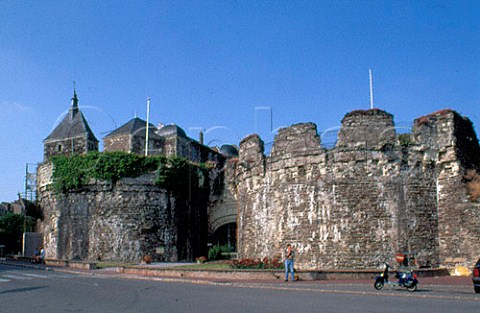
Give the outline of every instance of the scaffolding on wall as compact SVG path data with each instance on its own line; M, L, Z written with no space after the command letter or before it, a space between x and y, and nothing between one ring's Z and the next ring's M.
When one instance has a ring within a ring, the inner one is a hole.
M36 173L38 164L36 163L26 163L24 182L24 186L25 186L24 190L21 194L20 192L21 198L31 202L35 202L36 200L37 173L36 175Z

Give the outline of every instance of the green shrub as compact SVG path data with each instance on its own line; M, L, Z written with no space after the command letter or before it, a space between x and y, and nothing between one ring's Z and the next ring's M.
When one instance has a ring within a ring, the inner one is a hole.
M0 244L5 244L5 253L15 253L21 251L22 247L22 238L24 230L24 227L26 227L25 231L33 231L35 226L36 222L33 217L16 214L10 212L0 217Z
M231 251L231 249L229 245L214 245L213 247L209 249L208 254L208 258L210 261L226 259L229 257L221 254L224 253L230 253Z

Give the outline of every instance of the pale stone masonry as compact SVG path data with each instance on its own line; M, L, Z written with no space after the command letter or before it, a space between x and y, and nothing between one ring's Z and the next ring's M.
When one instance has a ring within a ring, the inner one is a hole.
M440 266L455 263L470 265L480 256L480 203L469 199L464 176L468 169L480 170L480 148L472 123L454 111L444 110L416 119L411 134L398 135L392 115L382 110L351 111L343 119L336 146L330 150L323 146L315 123L302 123L278 130L269 156L265 154L263 141L255 134L241 140L238 155L231 155L226 161L217 157L217 166L209 173L210 195L197 204L170 195L153 183L153 177L127 178L113 184L92 181L85 189L64 194L55 194L48 187L52 168L48 162L39 167L38 199L45 212L45 243L48 253L57 258L91 260L100 259L123 260L138 260L143 254L151 254L159 245L164 248L163 260L192 260L206 252L206 244L214 231L226 223L236 222L238 254L240 258L280 257L286 243L292 243L296 250L296 267L300 269L352 269L373 268L398 253L409 252L415 254L419 266ZM179 128L167 129L179 136ZM177 156L192 151L177 150ZM215 160L207 156L199 159Z
M240 257L258 258L277 255L288 242L297 248L297 267L305 269L338 268L371 268L401 252L414 252L420 266L439 266L455 259L460 262L471 263L478 259L480 248L480 204L469 202L464 179L465 170L471 168L480 169L478 141L470 121L453 111L445 110L417 119L408 143L401 146L395 131L392 115L380 110L352 111L344 117L336 146L332 150L323 149L314 123L299 124L280 130L275 138L270 155L266 157L261 139L255 135L245 138L240 144L240 154L236 170L240 172L237 178L235 189L239 200L238 243Z
M205 255L207 230L206 219L207 203L188 202L184 199L179 199L154 184L155 176L151 174L135 178L124 178L114 184L98 181L93 181L81 190L64 193L56 193L52 191L47 180L42 179L43 184L39 185L39 204L44 210L44 244L48 257L54 259L99 261L97 260L140 261L144 255L151 255L156 260L175 262L181 260L193 260L196 256ZM39 175L49 174L50 162L40 166ZM158 249L162 249L162 253L157 255Z

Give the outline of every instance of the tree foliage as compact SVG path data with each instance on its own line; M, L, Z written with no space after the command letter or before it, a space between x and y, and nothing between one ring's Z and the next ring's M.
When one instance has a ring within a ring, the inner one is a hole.
M8 213L0 217L0 244L5 244L5 253L15 253L21 251L22 235L24 231L24 224L26 227L26 231L33 231L35 226L35 221L33 217L27 216L12 213Z

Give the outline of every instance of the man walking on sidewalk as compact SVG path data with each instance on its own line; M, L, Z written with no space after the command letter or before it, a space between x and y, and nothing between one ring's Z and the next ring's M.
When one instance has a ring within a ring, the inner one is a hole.
M292 247L291 244L287 244L286 250L285 253L285 263L284 261L285 269L285 282L289 281L288 280L288 275L290 271L291 274L291 281L295 281L294 274L294 264L295 252Z

